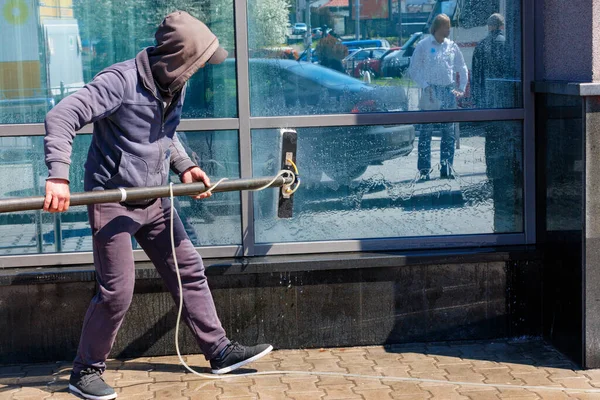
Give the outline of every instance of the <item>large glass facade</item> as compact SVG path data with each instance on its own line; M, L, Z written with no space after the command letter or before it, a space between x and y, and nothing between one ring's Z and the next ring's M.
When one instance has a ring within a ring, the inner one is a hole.
M294 129L298 136L297 162L303 184L295 195L292 219L277 219L277 189L242 197L239 192L216 194L204 202L182 197L175 202L192 242L216 257L263 254L270 244L285 243L276 253L328 252L322 241L336 241L336 252L348 241L364 243L380 239L384 249L413 249L416 237L420 248L526 242L528 206L528 158L533 154L524 148L531 136L525 77L531 59L522 59L523 38L527 38L520 0L439 0L435 1L325 0L171 0L0 0L0 198L43 195L47 170L43 160L44 117L47 112L109 65L135 57L139 51L154 44L154 31L165 15L176 9L185 10L208 24L230 55L223 64L201 68L188 83L179 137L193 159L208 173L212 181L274 175L279 170L281 129ZM85 207L74 207L60 216L39 211L0 214L0 255L91 252L91 236ZM74 141L71 172L71 192L82 192L84 166L91 137L89 128Z
M238 245L242 244L241 214L240 192L215 193L211 198L200 201L182 197L178 198L175 204L181 217L189 237L196 246L209 246ZM221 178L236 179L240 176L238 131L202 131L200 132L179 132L178 136L190 156L210 177L212 182L216 184ZM172 175L170 179L174 182L180 182L176 176Z
M221 45L229 51L230 57L226 64L235 64L235 54L232 1L216 0L202 3L188 0L163 1L105 0L57 0L47 1L29 0L5 1L0 4L3 8L0 41L0 123L6 124L42 122L46 112L62 99L92 80L96 74L112 64L134 58L139 51L146 47L154 45L154 32L166 14L177 9L183 9L207 23L219 38ZM207 66L190 81L184 109L184 118L220 118L237 116L235 69L221 66ZM215 93L226 93L228 96L215 96Z
M275 210L276 193L262 192L255 196L255 234L258 243L321 241L376 238L510 233L523 232L522 123L510 121L453 124L457 133L460 129L460 148L456 150L452 180L442 176L439 160L443 145L441 137L433 137L430 151L431 165L429 179L422 179L416 172L418 153L420 137L431 126L421 125L371 126L297 129L298 139L297 163L304 186L297 192L294 201L294 216L290 219L278 219ZM280 156L277 151L280 132L276 130L255 130L252 135L254 172L257 176L274 174Z
M305 1L308 6L294 7L290 17L295 21L287 30L281 28L287 24L286 0L280 0L281 11L272 10L273 17L267 24L255 15L264 3L258 0L249 0L249 54L251 111L253 116L301 115L483 108L513 108L522 106L521 27L520 0L454 0L411 2L368 0ZM355 11L357 4L361 11L357 22ZM274 9L277 1L270 3Z
M93 250L86 206L70 207L68 212L60 214L50 214L39 211L0 214L0 255L89 251ZM209 199L201 201L186 197L176 198L175 206L179 213L189 237L196 246L241 245L240 195L234 192L216 194ZM3 198L43 196L47 171L43 161L43 137L0 137L0 178ZM181 142L193 160L216 181L222 178L239 179L239 151L237 131L178 132ZM83 182L85 158L91 141L91 135L78 135L74 141L72 161L70 172L70 188L72 193L83 191ZM171 175L171 181L179 183L177 176Z

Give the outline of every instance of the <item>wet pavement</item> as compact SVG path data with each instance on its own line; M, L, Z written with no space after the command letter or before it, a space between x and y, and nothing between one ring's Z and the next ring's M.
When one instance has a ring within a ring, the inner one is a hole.
M520 400L535 399L600 399L600 370L582 370L552 347L537 339L516 341L490 341L458 343L437 343L385 346L275 351L259 361L249 365L237 373L218 380L206 379L187 372L180 364L177 356L157 357L145 357L123 360L111 360L104 376L106 381L115 387L120 399L294 399L298 400L319 399L333 400L356 399L368 400L395 399L463 399L467 400L510 399ZM71 364L65 360L44 364L0 365L0 399L77 399L67 389ZM208 364L201 355L186 355L184 360L201 373L209 373ZM259 375L254 373L271 371L277 374ZM297 371L290 375L280 371Z

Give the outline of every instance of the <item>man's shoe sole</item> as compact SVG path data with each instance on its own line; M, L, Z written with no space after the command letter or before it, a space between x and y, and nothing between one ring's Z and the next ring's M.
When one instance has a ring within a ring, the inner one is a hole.
M96 396L84 393L71 384L69 384L69 390L74 393L85 398L85 399L98 400L111 400L117 398L117 394L115 393L110 395L100 396Z
M227 373L237 369L243 366L253 362L263 357L272 351L273 348L270 344L269 347L260 353L252 357L232 365L228 367L217 370L212 369L212 373L218 375Z

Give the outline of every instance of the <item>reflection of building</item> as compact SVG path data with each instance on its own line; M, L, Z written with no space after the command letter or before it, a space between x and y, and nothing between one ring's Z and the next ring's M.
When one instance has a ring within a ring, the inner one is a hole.
M73 19L74 16L73 11L73 0L46 0L39 5L39 11L40 19L43 20L47 18L58 19Z
M2 33L0 37L0 99L29 98L39 94L42 87L41 82L41 66L38 45L38 22L36 16L36 10L33 4L33 0L24 1L2 0L0 4Z
M289 21L293 24L295 22L306 22L306 15L307 17L306 10L307 4L310 4L311 10L311 14L313 13L329 1L330 0L296 0L296 8L295 21Z
M379 37L387 37L399 34L406 38L416 32L420 32L424 29L432 9L433 5L429 3L419 4L411 9L409 0L391 0L391 2L385 1L385 8L392 13L380 13L374 17L367 17L364 15L365 11L361 5L361 22L370 24L374 29L374 36ZM350 16L354 3L350 4L350 0L331 0L321 7L323 9L328 9L334 17L336 34L347 35L354 32L355 26L354 18ZM361 0L361 4L365 3Z
M350 11L349 0L330 0L325 4L321 6L322 9L326 9L330 11L333 16L334 24L332 27L337 34L346 34L346 21L350 15Z
M436 1L434 0L406 0L406 12L411 13L419 13L424 12L428 13L432 11L435 5Z
M45 110L51 105L53 96L64 94L83 85L81 62L81 47L77 22L73 17L72 0L50 0L39 4L33 0L0 0L2 34L0 38L0 101L5 100L0 105L7 111L16 100L20 104L28 104L34 113L36 109Z

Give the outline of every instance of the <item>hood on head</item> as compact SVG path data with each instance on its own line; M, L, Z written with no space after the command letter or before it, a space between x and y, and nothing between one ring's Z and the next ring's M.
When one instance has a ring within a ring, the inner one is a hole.
M218 39L205 24L183 11L177 11L165 16L155 35L157 46L148 48L148 56L153 76L161 92L172 95L182 88L187 81L196 71L207 63L218 64L224 61L228 55L227 51L220 47Z

